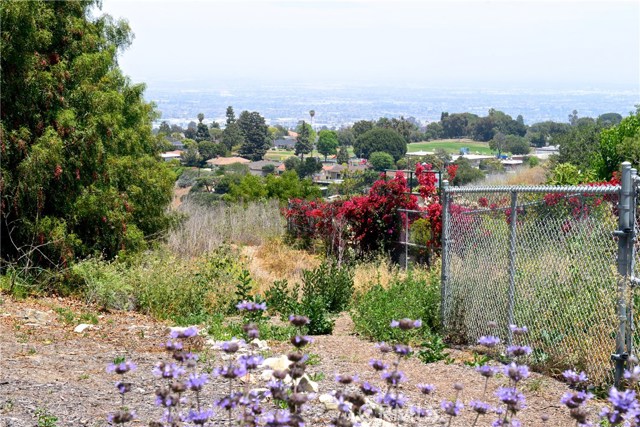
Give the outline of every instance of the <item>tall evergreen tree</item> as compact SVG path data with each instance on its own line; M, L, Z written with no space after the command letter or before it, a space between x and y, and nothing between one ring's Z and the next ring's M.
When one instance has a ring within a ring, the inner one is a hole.
M171 199L174 175L159 158L159 139L152 135L151 120L158 116L143 97L144 85L133 85L117 66L116 53L130 45L131 35L127 22L117 21L106 15L96 17L94 7L101 3L96 0L63 2L3 2L1 10L1 116L0 131L2 163L0 183L1 193L2 241L1 256L5 262L29 261L42 265L64 265L77 256L99 255L109 258L124 250L133 251L144 247L144 237L158 232L168 224L166 208Z
M236 122L235 114L232 106L228 106L226 110L226 117L227 117L226 121L226 125L228 126Z
M243 111L236 122L244 137L244 141L239 150L239 154L246 158L256 161L261 160L271 145L271 141L269 137L268 128L264 118L257 112L253 112Z
M302 125L300 126L300 130L296 139L295 148L295 154L301 156L301 159L304 159L304 154L307 154L311 152L313 148L313 142L311 141L311 137L309 129L304 121L302 121Z

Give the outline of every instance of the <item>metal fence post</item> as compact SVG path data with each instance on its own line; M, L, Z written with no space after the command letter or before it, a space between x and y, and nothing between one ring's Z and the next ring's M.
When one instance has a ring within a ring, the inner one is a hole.
M409 212L405 212L404 230L405 236L404 242L405 250L405 271L409 270L408 269L408 259L409 237Z
M631 167L630 162L622 162L621 186L618 207L619 220L618 223L618 229L615 233L618 239L617 272L618 270L618 289L617 314L619 323L616 338L616 352L612 356L615 366L614 385L619 388L629 355L626 350L628 321L627 310L627 282L629 275L629 268L631 264L631 259L630 242L634 224L631 224L631 209L635 208L634 204L634 183L632 182Z
M442 183L442 207L441 252L441 302L440 311L441 323L444 328L445 322L445 305L447 296L448 270L448 256L449 234L450 196L447 192L449 183L446 179Z
M637 279L635 276L635 245L637 237L636 230L636 217L638 202L638 191L635 187L638 178L637 169L631 167L630 171L631 177L630 179L632 188L631 193L630 216L629 221L631 232L628 240L629 262L629 279L630 293L629 302L627 310L627 318L628 332L626 338L626 346L628 355L635 355L634 350L633 339L636 331L634 317L634 312L635 308L634 301L634 291L637 284ZM628 369L632 368L629 363Z
M515 191L511 191L511 203L509 241L509 278L508 311L508 325L515 324L514 314L515 306L515 283L516 261L516 233L517 211L517 201L518 193ZM508 329L508 345L513 345L513 333L509 327Z

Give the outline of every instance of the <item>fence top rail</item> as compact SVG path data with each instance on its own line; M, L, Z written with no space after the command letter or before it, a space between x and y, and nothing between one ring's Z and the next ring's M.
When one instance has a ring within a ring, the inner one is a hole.
M612 185L590 186L583 185L581 186L480 186L458 187L449 186L443 189L448 194L478 193L493 192L501 192L508 193L512 192L521 193L567 193L590 194L619 194L621 187L618 185Z

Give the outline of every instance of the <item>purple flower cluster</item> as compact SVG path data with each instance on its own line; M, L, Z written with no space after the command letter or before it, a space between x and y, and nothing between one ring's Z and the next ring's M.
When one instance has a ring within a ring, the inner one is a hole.
M420 328L422 326L422 322L420 319L416 320L413 320L406 318L399 320L392 320L390 324L390 328L398 328L404 331Z
M252 301L242 301L236 305L236 308L240 311L256 312L261 311L265 311L267 307L265 302L261 303L257 303Z

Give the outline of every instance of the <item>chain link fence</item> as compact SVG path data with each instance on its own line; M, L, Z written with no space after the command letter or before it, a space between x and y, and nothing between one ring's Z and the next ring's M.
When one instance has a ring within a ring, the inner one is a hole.
M583 187L489 187L445 188L443 223L443 285L442 312L444 331L449 342L461 344L475 344L482 335L498 335L508 344L511 340L508 324L527 325L529 345L534 349L529 361L531 365L546 372L557 374L568 368L585 370L595 385L610 384L614 378L612 359L620 359L622 364L633 350L633 325L637 322L632 318L634 299L629 274L638 269L631 264L623 279L620 273L621 240L634 242L633 234L627 230L620 234L619 214L621 210L619 186ZM631 251L626 257L638 264L638 251ZM637 197L633 196L633 211L637 210ZM639 227L638 221L632 220L637 232ZM619 320L622 314L628 318L628 322ZM497 327L490 327L489 322L495 322Z

